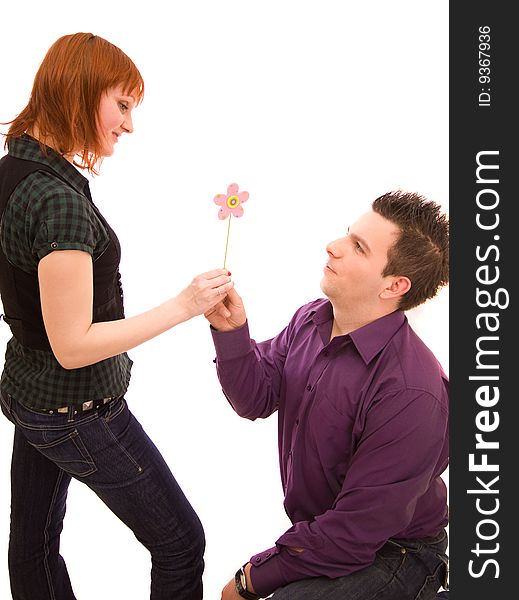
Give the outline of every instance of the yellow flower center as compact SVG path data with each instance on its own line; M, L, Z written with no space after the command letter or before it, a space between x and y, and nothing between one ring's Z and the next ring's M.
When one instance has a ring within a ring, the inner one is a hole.
M236 195L231 195L233 196L229 196L227 200L227 206L231 209L235 208L240 204L240 200L239 199Z

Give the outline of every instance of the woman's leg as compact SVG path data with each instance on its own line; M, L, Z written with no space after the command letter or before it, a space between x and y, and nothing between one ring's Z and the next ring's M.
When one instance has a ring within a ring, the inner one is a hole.
M28 443L19 427L15 427L11 471L11 522L8 557L11 588L13 600L75 600L65 563L59 552L59 544L66 507L67 490L71 477L36 450ZM7 417L11 419L8 407L2 401L2 407Z
M97 472L87 477L85 481L105 503L134 533L137 538L151 553L151 600L198 600L202 598L202 577L204 566L205 535L201 523L160 453L122 400L108 411L104 411L98 420L88 424L87 429L97 430L88 432L89 449L99 467ZM99 437L100 445L96 446L93 441Z
M89 486L118 517L132 530L139 541L150 551L152 563L151 580L151 600L198 600L202 598L202 576L204 565L205 538L201 523L176 481L162 456L129 410L124 399L113 401L100 409L74 414L38 414L12 400L13 419L33 447L55 465L56 472L65 471L68 477L73 477Z

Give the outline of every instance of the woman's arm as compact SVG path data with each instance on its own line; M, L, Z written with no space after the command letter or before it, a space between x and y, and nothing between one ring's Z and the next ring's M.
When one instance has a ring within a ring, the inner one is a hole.
M226 293L234 286L226 270L218 269L199 275L177 296L150 310L133 317L109 322L92 323L93 291L93 272L92 257L86 252L75 250L52 251L39 262L38 271L41 304L44 323L51 347L59 363L66 369L80 368L124 352L164 332L178 324L206 311L225 298Z

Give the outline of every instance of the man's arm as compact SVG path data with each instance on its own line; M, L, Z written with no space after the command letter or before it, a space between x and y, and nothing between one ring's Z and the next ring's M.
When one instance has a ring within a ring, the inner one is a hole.
M211 331L216 351L217 374L223 390L232 407L240 416L251 419L268 417L278 408L283 370L289 343L289 326L278 335L270 340L258 344L250 338L246 314L241 298L233 287L228 294L225 300L204 314L212 326Z
M346 575L372 564L377 550L391 537L403 531L412 520L418 500L441 469L438 462L445 442L447 418L435 398L423 392L408 392L389 396L371 408L364 432L339 494L331 509L311 520L296 523L278 539L275 546L251 557L251 583L256 592L265 597L279 587L303 578L325 576L333 578Z

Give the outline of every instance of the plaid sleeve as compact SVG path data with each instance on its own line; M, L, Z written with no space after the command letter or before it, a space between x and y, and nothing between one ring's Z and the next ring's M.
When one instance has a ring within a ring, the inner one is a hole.
M28 229L34 234L30 236L31 251L40 260L49 253L56 250L81 250L89 253L94 257L103 250L108 240L108 236L103 226L96 215L92 206L88 199L70 187L63 185L52 185L45 193L41 194L29 212L28 217L30 221Z
M67 184L47 173L39 172L30 175L14 191L6 208L3 221L2 242L4 251L11 262L23 270L30 272L36 271L40 260L52 251L73 249L87 252L95 258L103 252L109 241L108 233L97 216L90 201Z

